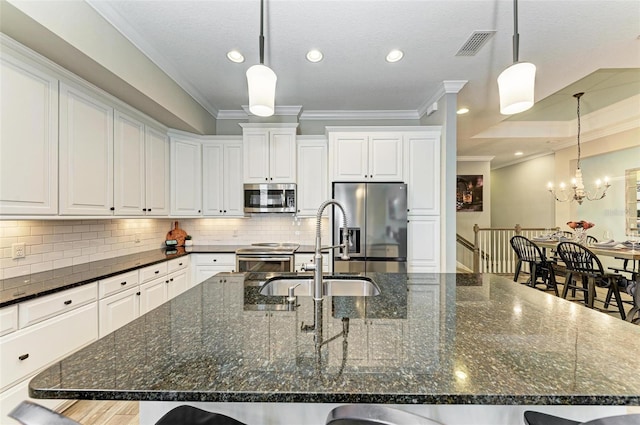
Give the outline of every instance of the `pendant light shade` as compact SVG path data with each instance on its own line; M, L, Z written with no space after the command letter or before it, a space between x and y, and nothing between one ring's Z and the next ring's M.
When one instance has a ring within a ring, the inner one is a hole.
M251 113L257 116L265 117L272 116L275 110L275 93L277 77L275 73L268 67L262 64L255 65L248 69L246 73L248 85L249 101L249 109Z
M534 103L534 91L536 67L532 63L519 61L518 5L518 1L514 0L514 24L513 47L513 64L502 72L498 77L497 81L499 90L500 108L500 113L506 115L514 114L522 112L532 107Z
M499 91L500 105L500 113L506 115L514 114L525 111L533 106L534 102L534 89L536 68L534 64L527 62L519 62L513 64L502 72L497 79Z
M248 69L246 73L248 86L249 102L249 111L256 116L264 117L268 117L273 115L275 111L275 91L277 78L275 72L268 67L264 65L264 36L263 32L264 16L264 0L260 1L260 32L259 39L260 61L260 65L255 65Z

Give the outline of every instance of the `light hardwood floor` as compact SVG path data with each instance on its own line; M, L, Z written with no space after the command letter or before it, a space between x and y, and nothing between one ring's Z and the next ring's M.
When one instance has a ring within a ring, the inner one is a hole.
M80 400L75 403L63 412L64 415L84 425L139 425L139 402L135 401L102 401Z

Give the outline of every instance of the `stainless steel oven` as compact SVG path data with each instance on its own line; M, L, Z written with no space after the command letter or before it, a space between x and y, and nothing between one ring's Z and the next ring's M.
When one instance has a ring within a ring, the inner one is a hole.
M256 244L249 247L236 250L236 272L294 272L294 253L299 245L295 244L283 244L269 243L267 244Z

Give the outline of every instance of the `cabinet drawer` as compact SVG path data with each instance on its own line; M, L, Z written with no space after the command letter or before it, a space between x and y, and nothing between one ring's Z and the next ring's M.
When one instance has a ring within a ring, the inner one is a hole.
M56 399L31 399L28 394L29 381L28 379L0 393L0 418L6 418L7 414L23 401L28 400L41 405L50 409L55 410L63 405L68 400ZM13 425L18 423L11 421Z
M33 373L92 341L96 340L98 336L98 320L97 303L92 303L25 329L14 332L0 339L0 390L4 390L8 386L23 379Z
M196 265L219 265L230 266L235 269L235 254L192 254L194 257L194 261Z
M183 269L188 267L189 265L189 256L184 256L182 257L173 259L168 261L167 263L168 269L168 273L171 273L177 270Z
M2 336L12 332L18 329L18 304L13 305L9 306L0 309L0 336Z
M21 303L20 302L18 311L19 315L19 328L21 329L57 315L61 314L97 300L97 282L89 284Z
M125 290L138 285L139 281L139 275L138 270L135 270L105 279L99 280L99 297L100 299Z
M140 283L144 283L167 274L167 262L164 262L143 268L139 270L139 279Z

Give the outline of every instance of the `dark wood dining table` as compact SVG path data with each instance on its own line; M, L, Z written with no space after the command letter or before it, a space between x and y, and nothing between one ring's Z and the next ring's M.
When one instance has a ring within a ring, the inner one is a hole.
M617 259L630 260L635 264L635 262L640 261L640 245L634 250L628 248L604 247L595 245L591 245L586 247L598 256L612 257ZM636 289L633 298L633 308L627 313L626 320L630 322L640 321L640 271L635 269ZM543 240L532 238L532 241L542 249L546 256L546 249L554 250L560 242L555 239Z

